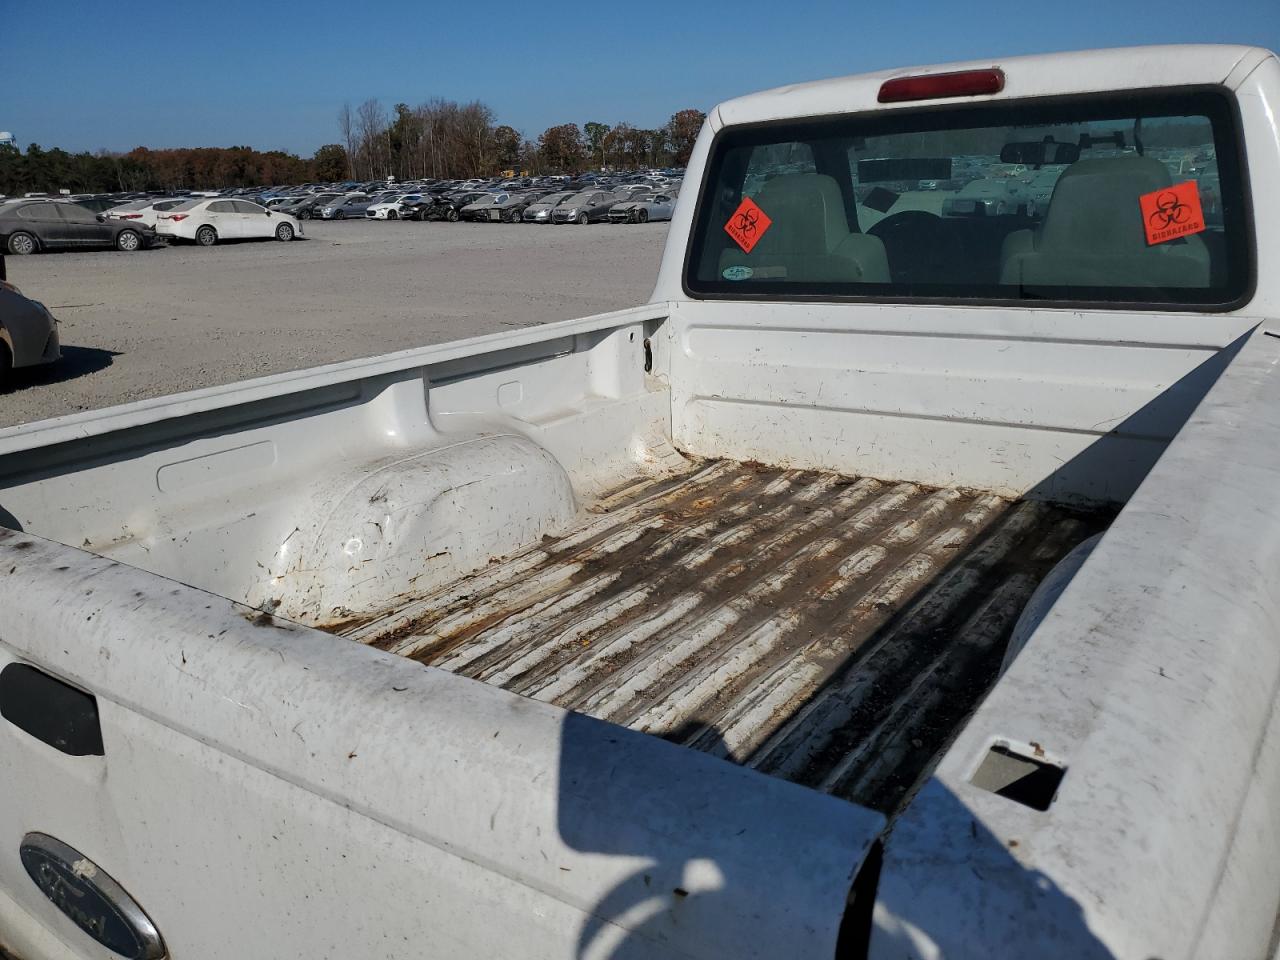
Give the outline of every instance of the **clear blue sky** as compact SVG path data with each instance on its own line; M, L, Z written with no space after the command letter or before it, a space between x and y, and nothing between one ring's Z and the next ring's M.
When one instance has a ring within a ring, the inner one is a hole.
M624 121L655 127L684 106L706 109L721 99L782 84L893 66L1089 47L1172 42L1234 42L1280 48L1280 0L1080 0L979 2L975 0L820 0L695 0L683 3L594 4L495 0L483 3L371 0L367 2L206 0L78 0L0 0L0 36L5 37L0 102L0 130L12 130L19 143L82 149L246 144L263 149L280 148L308 155L319 145L339 140L335 114L344 101L420 102L432 96L482 100L530 139L555 122Z

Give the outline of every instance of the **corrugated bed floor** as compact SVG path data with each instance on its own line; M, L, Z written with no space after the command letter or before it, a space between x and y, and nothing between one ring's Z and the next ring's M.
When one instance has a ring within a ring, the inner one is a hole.
M659 735L890 813L897 809L995 679L1007 637L1039 579L1074 545L1104 527L1109 518L980 493L719 461L676 479L642 481L599 502L581 527L345 633L355 639L523 694Z

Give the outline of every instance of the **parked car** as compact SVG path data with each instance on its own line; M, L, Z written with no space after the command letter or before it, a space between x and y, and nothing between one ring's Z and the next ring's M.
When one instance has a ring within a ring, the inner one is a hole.
M523 222L544 223L552 223L552 212L560 204L578 195L571 191L561 191L545 196L526 207L522 214Z
M365 194L350 194L318 208L313 214L324 220L343 220L353 218L363 218L365 211L377 200Z
M43 303L24 296L15 285L0 279L0 392L9 388L13 370L51 364L60 359L61 353L57 322Z
M461 210L461 214L464 219L480 221L517 223L521 221L522 213L542 194L527 193L501 193L479 198Z
M1020 194L1021 183L1008 177L976 179L968 183L953 196L943 200L941 211L943 217L1003 216L1016 213L1025 202Z
M129 202L112 208L106 211L106 216L110 219L131 221L155 228L160 212L168 211L190 199L188 198L149 198Z
M318 209L341 196L342 195L334 193L315 195L306 195L290 198L275 209L292 216L299 220L307 220L312 219Z
M157 244L156 229L141 223L111 219L102 214L97 214L77 204L61 201L37 200L0 206L0 242L9 253L24 255L47 249L86 248L113 248L130 253Z
M582 225L594 222L600 222L607 219L609 210L614 204L624 201L628 197L599 191L588 191L579 193L560 204L553 210L552 223L574 223Z
M422 199L422 195L418 193L397 195L380 201L369 206L365 212L366 218L372 219L393 220L400 219L404 211L406 204L412 204Z
M161 214L157 224L157 233L175 239L191 240L202 246L210 246L224 240L253 239L275 239L287 242L304 233L298 219L286 213L270 211L253 202L239 199L220 198L191 200Z
M670 221L675 205L675 197L665 194L656 194L616 203L609 209L608 218L610 222L619 223L625 222L642 223L650 221Z
M422 210L418 219L446 220L450 222L457 222L461 217L461 210L469 204L479 199L489 196L486 192L478 191L469 191L461 193L449 194L438 197L434 203Z
M433 193L425 193L418 200L404 203L401 212L401 219L410 220L423 220L428 219L427 213L440 201L440 196Z

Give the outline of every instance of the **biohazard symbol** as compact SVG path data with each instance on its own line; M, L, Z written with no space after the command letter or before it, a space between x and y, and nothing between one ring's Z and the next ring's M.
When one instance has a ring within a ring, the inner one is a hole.
M724 226L725 230L745 253L749 253L772 224L772 219L749 197L743 200Z
M1190 206L1182 202L1174 192L1168 191L1159 194L1156 201L1156 208L1148 219L1152 229L1163 230L1175 225L1182 224L1190 215Z
M1140 206L1144 219L1145 234L1148 246L1165 242L1205 230L1204 218L1196 181L1187 181L1179 184L1140 196Z

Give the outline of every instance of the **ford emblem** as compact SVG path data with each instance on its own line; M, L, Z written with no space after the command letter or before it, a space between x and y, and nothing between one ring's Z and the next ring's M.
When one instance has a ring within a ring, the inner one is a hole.
M72 848L53 837L33 831L23 838L20 848L20 858L28 874L49 900L91 938L120 956L136 960L162 960L167 954L161 936L147 915L120 885L95 864Z

